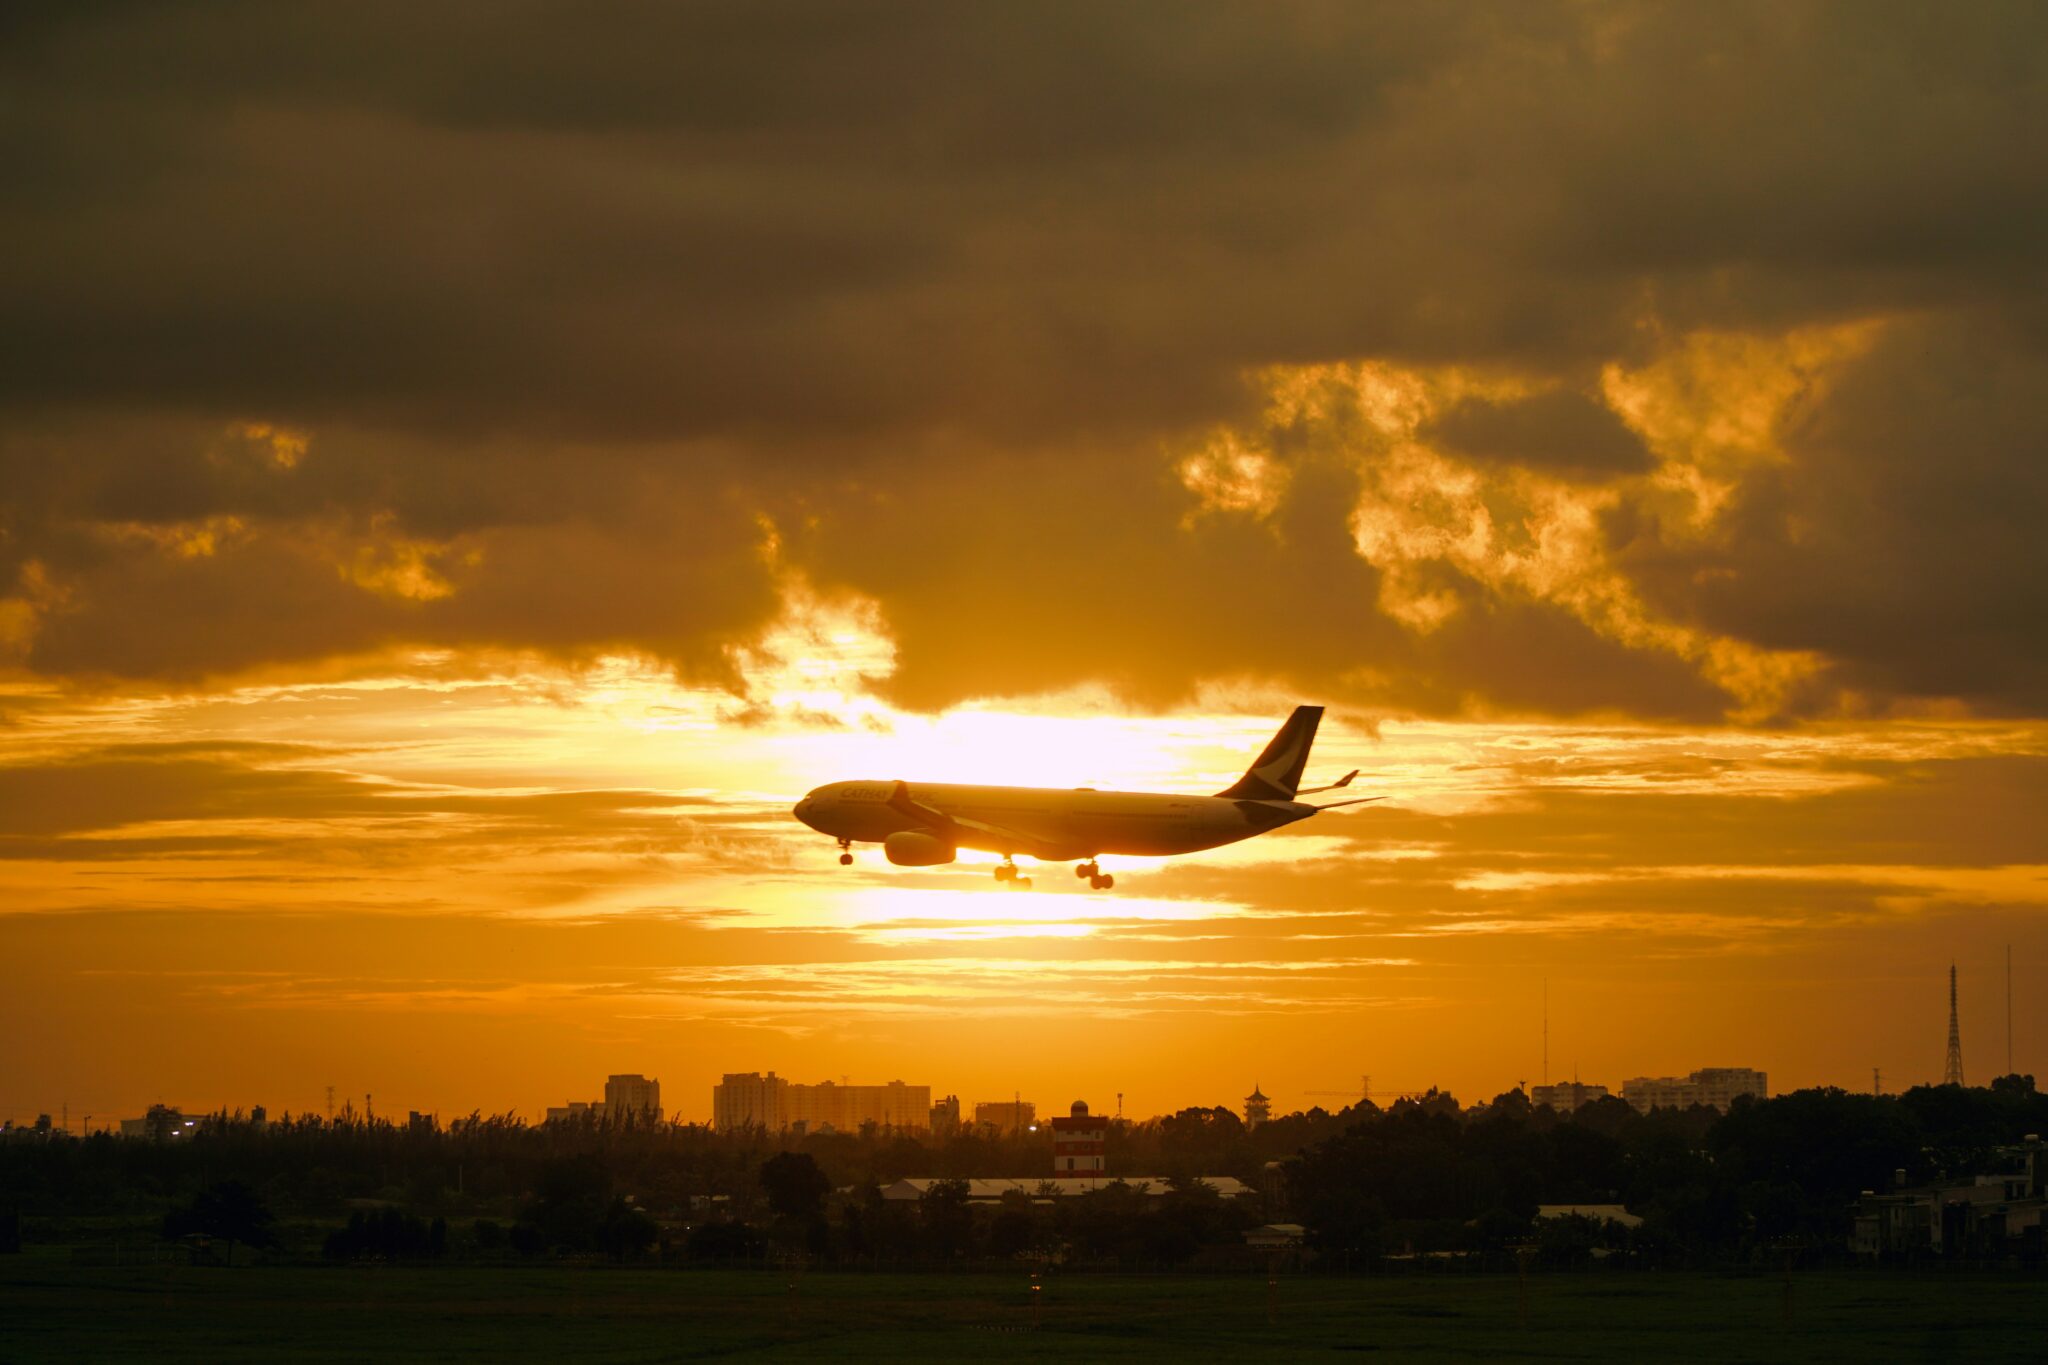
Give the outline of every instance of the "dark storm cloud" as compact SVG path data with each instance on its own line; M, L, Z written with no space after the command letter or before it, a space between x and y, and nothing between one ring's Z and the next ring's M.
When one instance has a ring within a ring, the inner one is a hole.
M762 553L759 499L727 453L480 441L442 442L345 430L322 435L291 468L278 467L267 439L187 420L120 419L76 426L38 421L0 432L0 474L15 476L10 496L0 497L0 576L14 581L31 562L55 587L25 660L44 673L191 679L278 662L365 651L403 642L539 648L573 659L616 648L645 650L698 677L729 677L723 645L745 635L776 606L774 579Z
M8 357L11 395L262 406L308 420L347 418L673 432L734 425L848 426L941 418L1043 423L1089 412L1142 421L1205 369L1210 392L1254 353L1224 340L1235 325L1182 295L1157 265L1129 277L1141 238L1176 223L1214 279L1231 246L1202 244L1219 226L1300 236L1258 204L1202 209L1201 184L1256 167L1306 130L1324 153L1449 36L1413 19L1368 30L1338 10L1279 23L1245 10L1186 23L1176 12L1072 7L1029 16L919 4L840 14L820 7L337 6L288 12L261 5L188 7L52 26L15 46L12 76L35 91L13 152L32 172L17 193L8 302L64 354L26 346ZM1200 341L1164 370L1135 353L1202 319ZM1104 307L1097 291L1122 279L1131 308Z
M2039 632L2014 635L2021 606L1978 605L2002 572L2041 574L2024 546L1996 537L1996 573L1953 568L1979 527L2039 497L2027 466L2048 189L2048 15L2034 5L1813 4L794 5L260 4L14 6L0 47L0 312L0 596L0 645L41 672L187 678L410 642L646 652L703 677L776 608L762 516L821 587L874 593L901 645L898 697L923 705L1102 678L1151 701L1247 671L1394 705L1713 715L1728 701L1674 656L1612 644L1555 606L1454 582L1466 611L1426 636L1381 613L1377 575L1343 540L1342 479L1300 479L1277 523L1190 514L1158 455L1162 440L1252 410L1245 368L1361 356L1493 366L1567 386L1697 326L1758 330L1907 313L2018 370L1962 420L1987 426L1968 480L1903 529L1918 466L1951 449L1948 428L1836 417L1801 436L1816 463L1744 495L1755 522L1716 564L1623 517L1616 538L1667 613L1778 647L1836 654L1856 686L2030 709L2042 698ZM1643 450L1600 406L1558 394L1496 409L1453 409L1435 432L1485 463L1608 478L1642 467ZM1847 572L1898 530L1911 563L1978 602L1940 619L1926 579ZM249 419L309 429L312 445L287 469L225 430ZM1926 621L1948 647L1919 665L1886 640L1885 620ZM1856 551L1766 602L1738 586L1806 571L1832 536ZM1797 502L1806 550L1773 542L1771 501Z
M1058 689L1104 678L1134 698L1162 707L1184 700L1198 678L1258 676L1322 696L1403 710L1454 713L1483 698L1513 709L1572 714L1613 710L1660 717L1713 716L1728 699L1671 656L1631 651L1601 637L1563 610L1457 581L1473 607L1439 630L1420 636L1402 629L1376 607L1380 574L1356 553L1347 517L1359 489L1354 471L1311 456L1297 465L1270 518L1220 517L1186 529L1198 506L1193 496L1158 467L1113 457L1016 459L987 456L888 465L876 492L793 547L828 577L857 583L883 600L897 645L898 673L888 686L894 700L915 708L938 707L958 696ZM1346 678L1364 660L1370 672Z
M2017 223L2044 207L2040 13L2031 6L1975 6L1955 16L1870 4L1579 7L1434 5L665 6L200 4L111 10L52 6L8 44L15 176L7 193L8 397L265 408L281 416L683 432L714 426L969 421L1012 428L1206 415L1244 364L1372 353L1555 356L1623 346L1647 284L1705 316L1747 310L1796 270L1814 307L1868 309L2038 249Z
M1982 709L2039 714L2048 701L2048 567L2048 451L2048 355L2003 331L1954 323L1901 330L1884 339L1787 430L1789 460L1748 480L1723 535L1703 546L1625 508L1612 524L1625 564L1660 604L1718 630L1776 647L1819 649L1836 662L1842 679L1877 704L1894 697L1961 697Z

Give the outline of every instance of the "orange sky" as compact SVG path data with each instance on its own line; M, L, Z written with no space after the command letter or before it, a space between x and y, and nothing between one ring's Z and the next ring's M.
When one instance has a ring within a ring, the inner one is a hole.
M2013 949L2015 1065L2047 1073L2048 891L2048 348L2040 322L2043 14L1981 6L1925 32L1904 12L1810 3L1643 4L889 9L803 21L626 4L613 23L493 9L483 45L465 8L224 5L25 20L0 59L20 114L0 220L0 997L0 1119L135 1115L150 1101L299 1110L370 1092L379 1110L524 1111L596 1094L610 1070L659 1076L670 1110L702 1120L721 1071L930 1084L934 1092L1157 1112L1264 1091L1288 1109L1355 1085L1447 1087L1469 1101L1542 1076L1545 981L1553 1080L1759 1066L1778 1088L1936 1078L1953 957L1971 1079L2005 1067L2004 954ZM1299 701L1331 708L1311 770L1385 801L1177 861L1123 860L1107 895L1056 872L1006 892L978 854L941 869L852 866L786 812L808 787L853 777L1216 791Z
M17 812L0 886L10 908L0 986L10 1036L9 1103L106 1115L146 1103L319 1105L325 1084L395 1109L535 1108L588 1092L613 1068L660 1076L670 1106L701 1119L723 1069L922 1082L967 1098L1124 1095L1130 1113L1237 1099L1253 1079L1285 1106L1369 1072L1389 1088L1440 1084L1474 1097L1541 1077L1541 982L1550 979L1552 1075L1609 1082L1721 1063L1766 1067L1780 1086L1926 1080L1940 1068L1946 955L1962 963L1967 1053L1984 1076L2003 1065L2002 945L2016 945L2018 1064L2029 1067L2048 1014L2027 985L2041 966L2038 778L2048 727L2018 722L1828 723L1778 732L1552 724L1332 719L1316 754L1325 775L1359 765L1387 803L1175 863L1125 860L1111 895L1047 874L1028 893L1001 890L978 855L942 870L893 869L869 849L851 870L785 810L814 781L861 774L1218 789L1278 716L1195 708L1170 718L1129 718L1082 696L919 719L849 699L847 727L733 723L734 699L619 663L576 679L540 670L447 679L438 661L405 676L228 689L200 696L67 699L21 690L7 790Z

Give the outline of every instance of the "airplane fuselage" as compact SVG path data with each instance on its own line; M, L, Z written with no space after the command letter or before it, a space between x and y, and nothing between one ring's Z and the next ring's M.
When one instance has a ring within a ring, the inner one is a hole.
M814 789L793 809L798 820L839 841L841 866L853 864L853 843L880 843L890 864L925 868L953 862L962 848L999 854L996 879L1016 887L1030 886L1013 861L1020 854L1045 862L1078 861L1075 873L1096 890L1112 889L1116 879L1095 861L1102 854L1161 857L1212 849L1277 829L1349 801L1313 805L1298 797L1348 786L1356 770L1330 785L1302 789L1300 782L1323 710L1298 705L1245 774L1235 784L1214 796L1031 787L911 783L903 780L834 782Z
M1027 853L1043 861L1090 859L1103 854L1163 856L1199 851L1233 843L1310 816L1319 807L1296 801L1235 799L1210 796L1069 789L910 783L917 804L945 814L959 823L949 834L954 845L1008 856ZM928 831L930 822L891 804L894 782L857 780L832 783L813 790L794 808L797 817L812 828L841 840L884 843L891 834Z

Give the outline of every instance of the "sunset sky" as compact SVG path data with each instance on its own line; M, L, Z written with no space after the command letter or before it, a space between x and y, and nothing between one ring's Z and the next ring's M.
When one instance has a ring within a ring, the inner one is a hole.
M784 4L250 3L10 5L0 37L0 1118L135 1116L150 1102L300 1110L372 1092L378 1111L523 1111L597 1094L608 1071L657 1075L670 1110L703 1121L720 1072L931 1084L933 1092L1152 1113L1264 1091L1289 1110L1352 1088L1445 1086L1469 1101L1542 1077L1545 981L1551 1080L1759 1066L1777 1089L1939 1080L1953 957L1970 1081L2005 1071L2007 944L2017 1070L2048 1064L2048 10L2035 3ZM979 853L935 870L856 862L787 814L807 788L847 777L1213 791L1231 782L1296 702L1330 708L1309 775L1385 798L1214 853L1105 862L1117 889L1094 894L1057 866L1011 892Z

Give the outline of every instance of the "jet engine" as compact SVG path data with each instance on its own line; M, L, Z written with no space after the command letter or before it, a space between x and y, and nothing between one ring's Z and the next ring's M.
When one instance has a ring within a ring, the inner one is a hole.
M919 831L898 831L887 836L883 842L885 854L889 862L896 865L917 867L939 865L953 862L957 856L955 847L936 836Z

